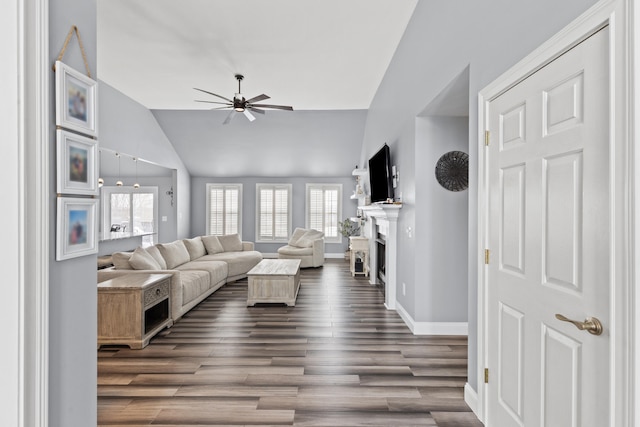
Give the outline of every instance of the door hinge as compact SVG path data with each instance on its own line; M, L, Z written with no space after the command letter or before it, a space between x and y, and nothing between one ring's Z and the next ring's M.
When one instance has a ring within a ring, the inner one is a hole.
M490 251L489 249L485 249L484 253L485 259L485 264L487 264L488 266L490 259Z
M485 146L489 146L490 138L490 132L489 130L485 130Z
M484 381L485 383L489 383L489 370L490 369L486 368L484 370Z

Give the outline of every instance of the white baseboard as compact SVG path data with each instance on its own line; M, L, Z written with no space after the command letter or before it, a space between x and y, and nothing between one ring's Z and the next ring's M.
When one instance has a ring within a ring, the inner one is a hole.
M341 253L325 253L324 259L344 259L344 252L339 252ZM278 254L276 253L262 253L263 258L266 259L276 259L278 258Z
M416 322L408 313L400 303L396 301L396 310L401 317L410 329L414 335L459 335L468 336L468 322Z
M478 395L476 391L471 387L469 383L466 383L464 389L464 399L467 404L477 417L478 415Z

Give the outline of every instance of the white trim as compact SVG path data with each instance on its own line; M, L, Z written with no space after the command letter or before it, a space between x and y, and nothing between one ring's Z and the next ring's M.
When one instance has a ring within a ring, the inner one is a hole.
M129 194L130 198L129 211L129 230L123 230L133 235L137 234L133 229L134 216L135 216L134 210L135 206L133 202L133 194L153 194L153 233L158 234L159 230L159 205L160 201L158 195L158 186L144 186L136 189L130 186L103 186L100 197L102 215L101 220L102 227L100 233L102 240L110 240L112 220L111 203L111 194Z
M49 12L47 0L16 0L3 7L2 29L7 75L0 85L4 96L1 104L6 126L5 132L9 145L3 170L1 174L9 183L16 182L8 191L7 196L15 205L6 208L0 216L11 215L16 233L8 233L7 249L11 248L14 252L7 260L17 260L16 264L7 267L7 280L14 283L5 303L8 309L2 313L10 318L5 324L8 340L4 355L10 359L2 367L9 370L1 389L9 392L1 417L5 425L21 427L48 427L49 359L49 303L50 211L50 153L53 142L50 138L51 118L50 92L51 66L49 59Z
M344 259L345 255L343 252L339 253L327 253L325 252L324 258L327 259Z
M397 300L395 309L414 335L455 335L468 336L468 322L419 322L415 321Z
M464 389L464 398L465 402L476 415L478 414L477 410L478 406L478 395L474 389L473 389L469 383L466 383Z
M340 252L342 253L325 253L324 259L344 259L344 252ZM267 253L263 252L262 254L263 258L271 259L275 259L278 258L278 253Z
M634 368L640 361L640 355L634 352L637 344L633 321L640 300L636 300L635 307L631 301L635 276L634 263L639 261L635 252L635 245L640 242L640 235L637 231L633 238L628 238L635 227L636 202L640 183L633 180L635 167L640 158L627 155L633 151L635 137L632 117L638 119L634 104L639 94L628 89L634 89L634 65L632 61L635 45L631 35L635 36L633 16L628 12L635 11L635 0L602 0L529 55L479 92L478 153L478 259L478 359L477 372L478 394L477 415L487 426L487 403L483 374L487 356L487 344L486 275L482 253L486 247L488 210L484 139L484 132L487 127L489 101L535 72L605 25L610 24L611 107L611 132L612 146L619 147L611 161L616 162L617 168L612 168L611 182L622 182L615 194L615 210L617 214L612 232L612 251L619 254L616 258L616 268L611 273L612 282L617 286L612 290L611 307L612 318L611 331L612 346L611 363L612 378L611 389L611 426L635 426L634 405L637 401L633 382L629 380L633 375L640 379ZM630 164L622 163L625 154Z

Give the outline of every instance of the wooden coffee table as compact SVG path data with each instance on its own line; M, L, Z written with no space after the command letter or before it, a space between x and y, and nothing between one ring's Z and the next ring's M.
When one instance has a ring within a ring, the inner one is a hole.
M295 306L296 300L300 285L300 260L286 259L263 259L260 263L247 273L248 279L248 287L247 306L253 306L257 303L283 303L289 306Z

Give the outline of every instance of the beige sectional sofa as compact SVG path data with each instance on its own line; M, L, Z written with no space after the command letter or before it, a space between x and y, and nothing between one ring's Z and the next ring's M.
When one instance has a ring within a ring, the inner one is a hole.
M238 235L226 236L200 236L144 248L140 247L132 252L117 252L112 255L114 267L98 271L98 283L125 274L171 273L171 318L176 321L192 308L226 283L235 281L246 277L246 273L262 260L262 254L254 249L254 243L241 241Z
M296 228L287 245L281 247L277 250L279 259L297 259L301 260L300 268L319 267L324 264L324 233L313 229Z

